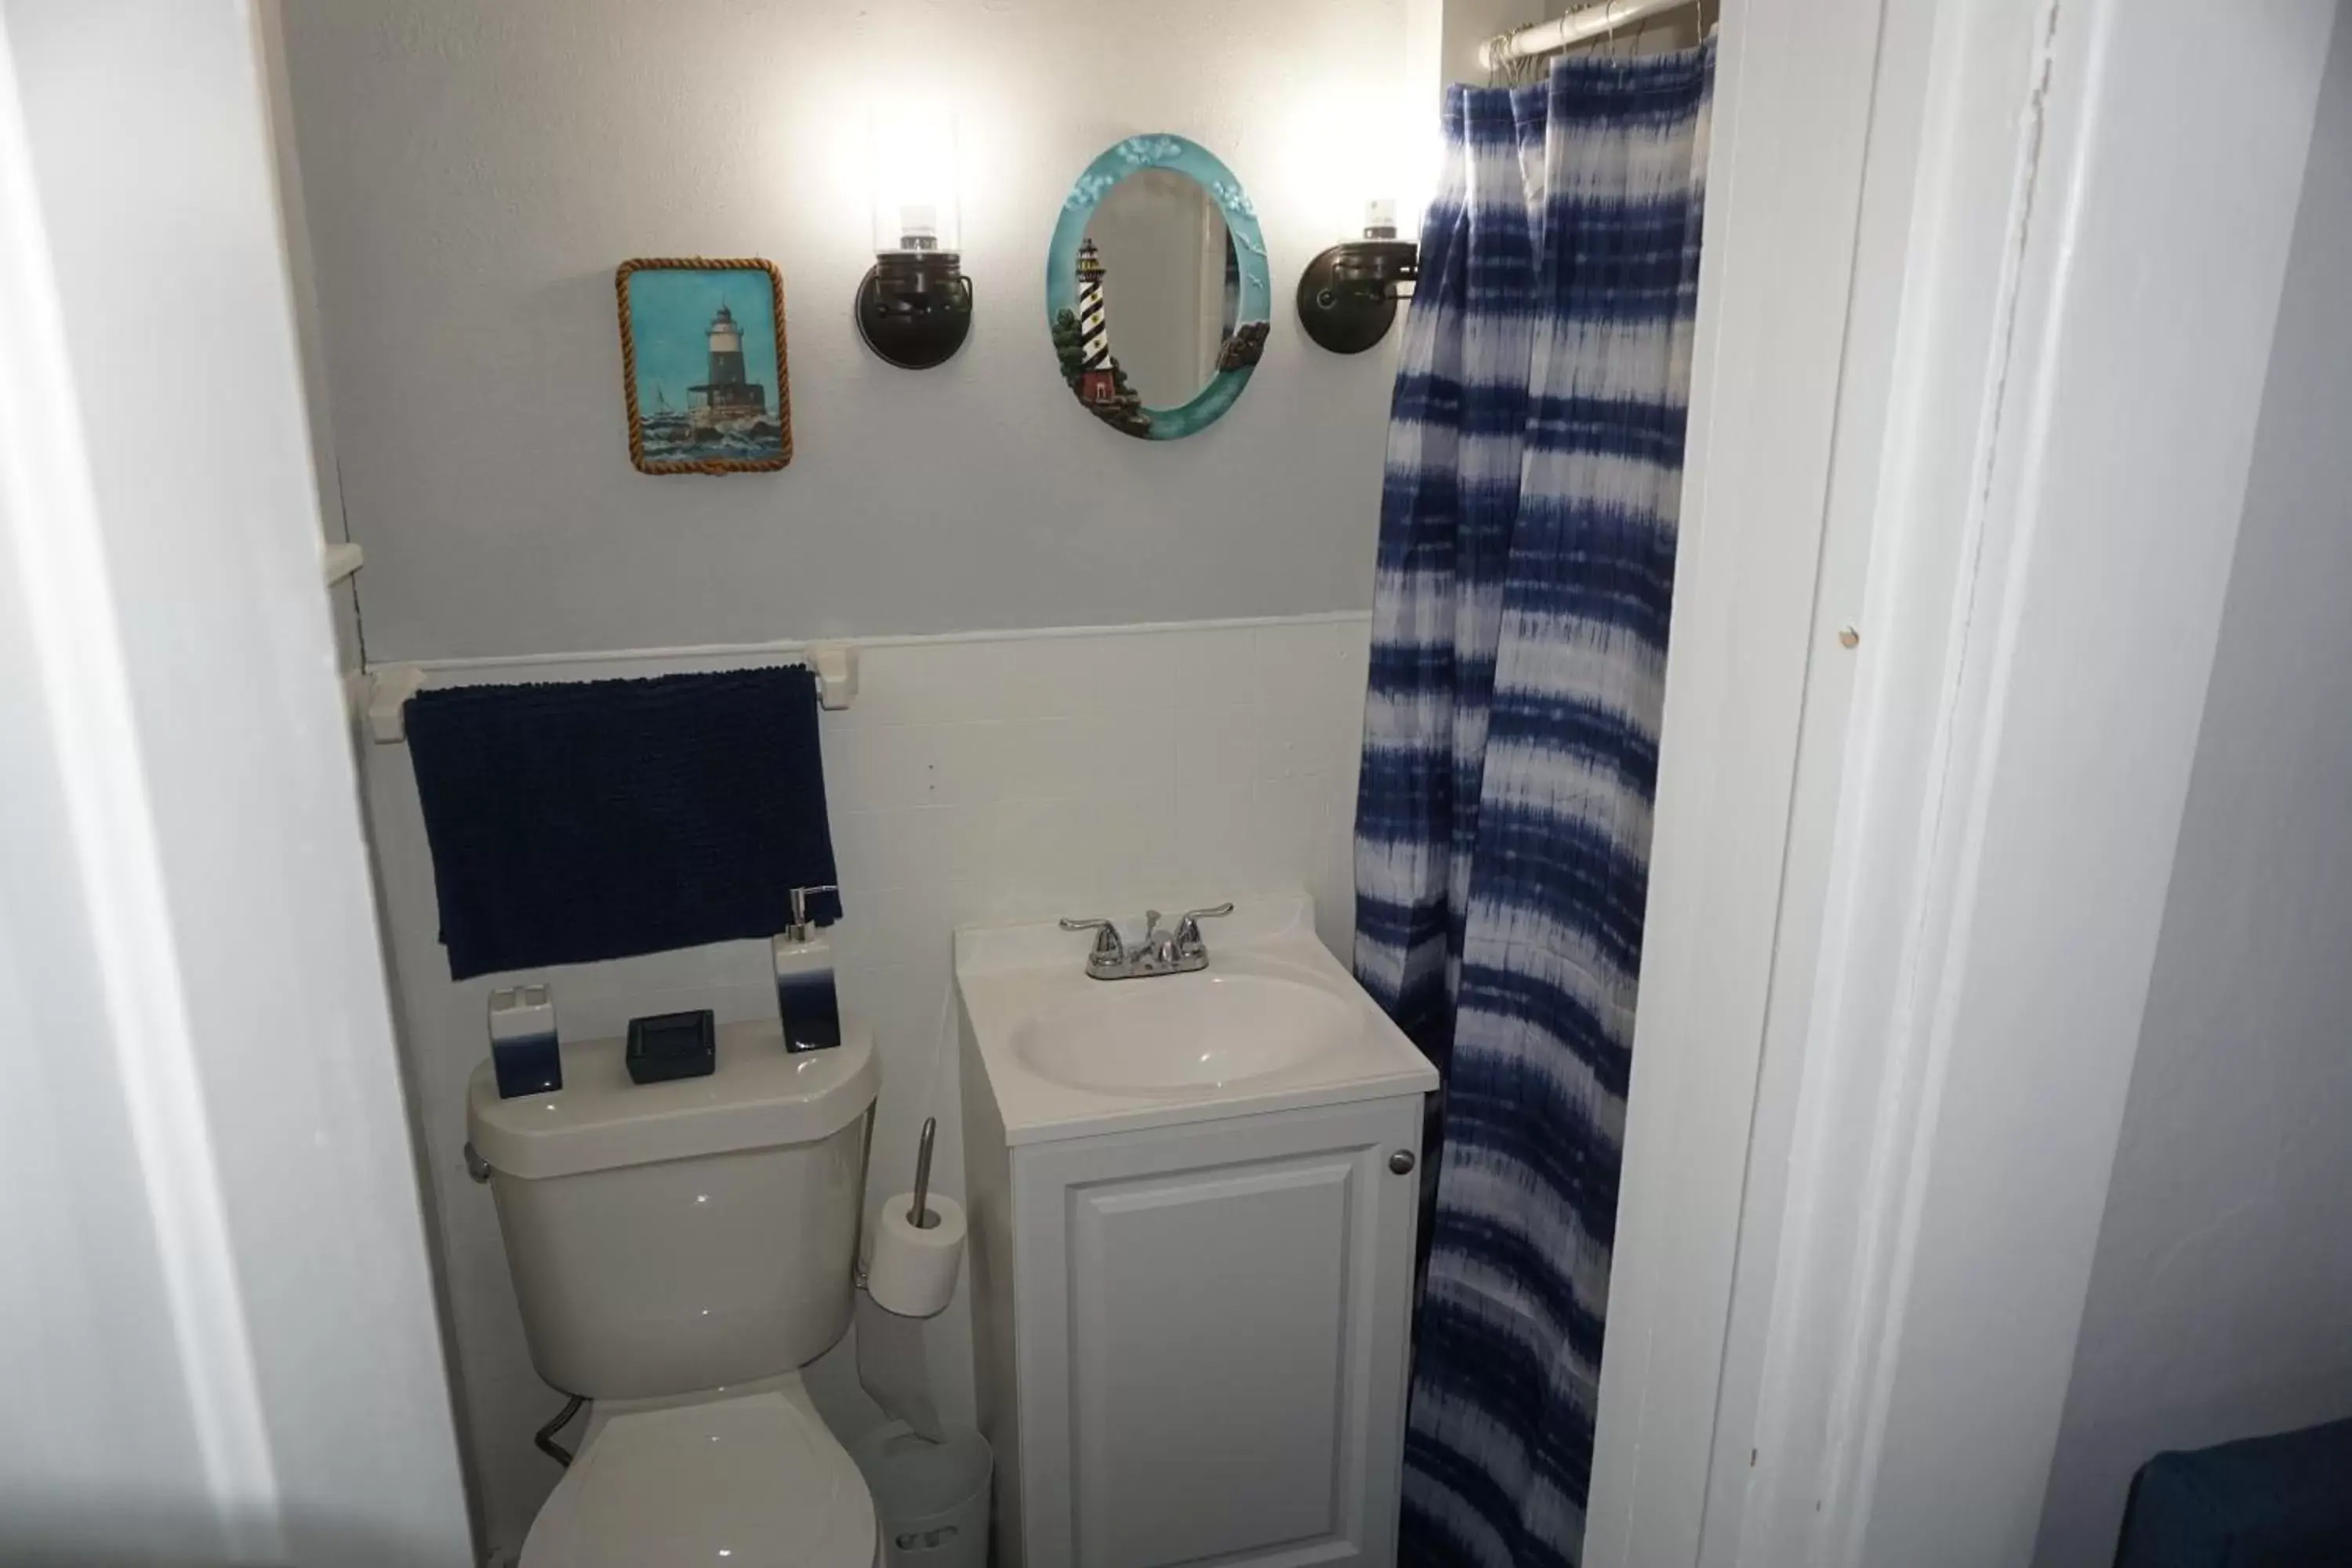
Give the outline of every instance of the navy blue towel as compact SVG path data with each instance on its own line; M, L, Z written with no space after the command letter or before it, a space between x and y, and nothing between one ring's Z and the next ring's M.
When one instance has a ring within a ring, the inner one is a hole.
M774 934L790 923L789 889L836 881L820 756L815 679L807 668L783 668L640 679L426 689L408 703L405 725L435 868L441 930L454 979ZM812 913L824 924L839 917L836 897L815 900Z
M2242 1440L2194 1451L2162 1453L2143 1466L2133 1482L2116 1568L2340 1568L2352 1562L2352 1419L2279 1435Z

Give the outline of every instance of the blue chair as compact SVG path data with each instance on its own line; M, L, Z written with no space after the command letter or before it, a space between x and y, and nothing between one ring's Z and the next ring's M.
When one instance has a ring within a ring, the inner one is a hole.
M2194 1451L2162 1453L2142 1467L2133 1480L2115 1568L2344 1568L2352 1563L2352 1419L2297 1431L2237 1441Z

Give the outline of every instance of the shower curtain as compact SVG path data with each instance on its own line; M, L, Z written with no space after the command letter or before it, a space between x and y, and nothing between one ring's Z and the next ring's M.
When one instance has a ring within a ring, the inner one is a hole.
M1407 315L1388 447L1357 835L1359 976L1439 1066L1446 1082L1408 1427L1400 1560L1410 1568L1531 1568L1580 1562L1633 1021L1690 362L1712 44L1670 56L1562 58L1538 86L1449 90L1444 177L1423 233L1422 281Z

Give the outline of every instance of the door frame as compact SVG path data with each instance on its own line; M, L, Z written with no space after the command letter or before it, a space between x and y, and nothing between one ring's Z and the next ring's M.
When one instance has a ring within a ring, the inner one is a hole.
M1697 1563L1740 1238L1748 1194L1750 1133L1782 945L1802 942L1820 869L1795 858L1801 744L1832 756L1846 723L1855 660L1816 656L1822 635L1822 591L1832 560L1832 459L1855 415L1841 395L1883 369L1884 304L1863 292L1856 262L1897 218L1881 212L1864 230L1866 177L1901 126L1882 126L1882 31L1906 0L1728 0L1717 36L1706 215L1643 954L1583 1561L1593 1568L1654 1568ZM1802 781L1809 794L1824 786L1817 766Z
M0 1560L446 1564L474 1555L335 653L254 19L249 5L152 0L25 0L0 23L0 1048L9 1083L1 1097L0 1313L12 1330L1 1350L0 1475Z
M1589 1564L2021 1563L2029 1559L2068 1377L2219 622L2333 8L2330 0L2283 0L2226 32L2189 0L1887 0L1880 5L1748 0L1727 10L1645 960L1585 1560Z

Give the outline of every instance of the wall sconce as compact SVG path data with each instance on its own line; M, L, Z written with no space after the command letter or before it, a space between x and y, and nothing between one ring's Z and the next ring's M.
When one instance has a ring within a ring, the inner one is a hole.
M1308 337L1323 349L1339 353L1356 353L1370 348L1386 335L1396 314L1398 300L1418 276L1418 245L1398 237L1396 202L1391 198L1368 202L1363 238L1343 242L1320 252L1303 270L1297 291L1297 310Z
M868 347L886 362L906 368L929 368L945 362L960 350L971 329L974 290L961 267L955 125L951 117L894 107L877 110L873 123L873 217L876 262L860 283L854 307L858 331Z

